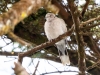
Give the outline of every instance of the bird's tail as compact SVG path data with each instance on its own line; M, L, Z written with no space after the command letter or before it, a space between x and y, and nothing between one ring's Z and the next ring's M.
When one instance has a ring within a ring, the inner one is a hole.
M67 55L64 55L60 56L61 61L63 65L70 65L70 63L69 56Z
M58 50L61 61L63 65L70 65L70 61L69 57L66 46L64 45L56 45Z

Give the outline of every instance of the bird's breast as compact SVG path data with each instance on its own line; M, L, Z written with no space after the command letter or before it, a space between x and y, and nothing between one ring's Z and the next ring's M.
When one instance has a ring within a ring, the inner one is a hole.
M60 26L58 26L54 23L46 23L45 26L45 31L46 35L49 40L57 38L59 35L63 34L62 30L58 27Z

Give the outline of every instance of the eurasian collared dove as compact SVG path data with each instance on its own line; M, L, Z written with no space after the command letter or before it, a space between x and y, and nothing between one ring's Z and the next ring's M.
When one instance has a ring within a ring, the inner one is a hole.
M67 32L66 24L65 23L63 19L56 17L56 15L52 13L47 13L45 17L46 19L46 21L44 27L45 33L48 39L49 40L57 38L58 36L66 32ZM66 44L67 42L66 37L60 41L56 43L55 44L58 50L61 61L64 65L70 65L70 63L69 56L67 51Z

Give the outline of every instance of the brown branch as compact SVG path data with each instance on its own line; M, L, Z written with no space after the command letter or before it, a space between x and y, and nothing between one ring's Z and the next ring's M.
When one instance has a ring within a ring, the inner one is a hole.
M86 21L81 23L80 26L81 27L82 27L87 24L94 21L99 20L100 20L100 16L98 16L98 17L90 19Z
M18 75L29 75L29 74L23 66L18 62L16 62L18 63L14 62L15 68L13 68L15 74Z
M9 32L7 35L8 37L17 42L18 42L23 45L28 47L32 45L32 44L29 43L25 41L19 37L14 34L13 32Z
M88 65L86 66L88 67L87 70L87 71L94 68L95 67L97 66L95 64L92 66L89 65L91 64L92 65L94 61L94 63L97 63L95 59L90 56L86 55L87 59L88 60L86 60ZM71 56L70 59L73 64L76 65L77 64L76 61L74 61L78 59L77 56L77 51L69 50L69 56ZM60 59L57 57L51 56L47 56L46 54L45 58L43 55L43 57L39 57L41 58L50 60L61 63ZM9 56L19 56L17 55L21 52L14 52L14 54L13 54L10 52L0 52L0 55L2 55L6 56L4 55ZM90 61L92 60L93 62ZM74 59L74 60L73 61L73 59ZM76 63L76 64L75 64L75 63Z
M75 25L75 29L76 37L75 35L78 46L78 57L79 57L78 61L80 73L79 75L85 75L86 66L85 61L85 55L84 44L82 35L80 35L80 31L79 26L80 26L79 13L78 9L74 3L74 0L66 0L68 1L68 5L71 11L71 16L72 14L73 21Z
M52 0L52 3L57 6L60 10L59 13L66 23L66 24L70 27L70 29L73 24L71 16L62 5L59 1L55 0Z
M100 23L96 23L98 24L89 25L91 26L82 27L81 29L90 29L96 26L100 25Z
M86 2L83 8L81 15L84 16L85 13L88 6L90 2L90 0L85 0Z
M84 40L87 44L87 45L90 49L91 50L93 51L92 55L90 52L91 55L96 57L97 59L96 60L100 58L100 50L96 43L93 39L92 37L92 33L88 32L84 32L86 33L82 33L80 34L84 36Z
M41 75L48 75L56 73L66 73L64 72L69 73L67 72L73 73L71 72L76 73L78 73L78 71L74 71L68 70L70 71L60 71L48 72L40 74Z
M97 58L100 58L100 50L94 41L92 37L93 36L89 36L90 41L89 39L90 43L88 45L92 46L90 47L91 49L94 53Z
M50 46L54 44L62 39L66 36L70 36L72 34L74 27L72 25L72 28L67 32L61 35L55 39L49 41L45 43L43 43L33 48L33 49L26 52L20 53L18 59L18 60L21 64L22 60L23 57L31 55L37 51L42 49L43 48Z
M9 52L3 51L5 52L1 51L0 50L0 55L9 56L19 56L17 55L21 52Z
M10 52L4 51L0 51L0 55L3 56L19 56L17 55L23 52ZM56 62L60 62L61 63L60 59L59 58L59 57L52 56L52 57L47 55L47 53L44 57L43 54L40 58L51 60ZM32 57L30 55L26 57ZM33 58L34 58L34 57L33 56Z
M48 0L20 0L19 2L15 3L9 11L1 15L0 16L0 36L6 34L15 28L16 25L21 21L27 17L31 14L36 12L40 7L42 7L47 4Z
M89 66L86 70L88 71L96 67L100 67L97 65L100 65L100 60L99 60L91 66Z
M37 75L35 74L40 62L39 60L37 64L38 65L36 65L34 73L31 75Z

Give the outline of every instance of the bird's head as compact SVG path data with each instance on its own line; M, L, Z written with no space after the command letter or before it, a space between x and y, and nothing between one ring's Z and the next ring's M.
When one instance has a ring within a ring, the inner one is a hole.
M47 21L51 21L56 17L55 14L51 13L47 13L45 17L45 18Z

